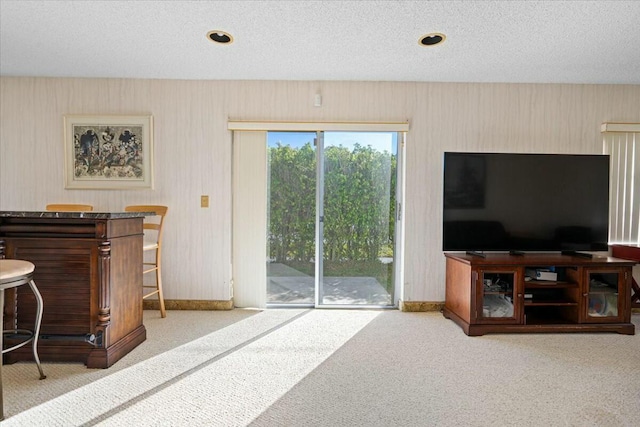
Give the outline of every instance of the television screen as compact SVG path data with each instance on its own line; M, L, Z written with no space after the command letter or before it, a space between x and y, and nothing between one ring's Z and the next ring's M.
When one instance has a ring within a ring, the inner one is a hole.
M602 251L608 249L609 195L609 157L604 155L474 153L444 152L443 251L521 251L525 252L586 251Z

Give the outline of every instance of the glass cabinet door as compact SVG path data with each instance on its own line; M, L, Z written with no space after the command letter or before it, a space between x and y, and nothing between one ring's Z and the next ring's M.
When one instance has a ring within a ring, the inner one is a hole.
M514 322L518 316L516 286L517 280L515 271L496 271L482 270L479 272L477 318L484 320Z
M623 274L619 271L595 270L587 270L587 291L584 295L587 299L587 307L586 320L600 322L607 320L617 321L621 318L623 310L622 307L623 300L621 291L623 283Z

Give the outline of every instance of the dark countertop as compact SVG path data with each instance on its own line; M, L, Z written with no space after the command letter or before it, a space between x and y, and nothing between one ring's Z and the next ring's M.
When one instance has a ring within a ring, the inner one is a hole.
M75 219L79 218L94 219L110 219L133 218L149 216L153 216L155 212L97 212L93 211L81 212L68 212L46 211L0 211L0 218L62 218Z

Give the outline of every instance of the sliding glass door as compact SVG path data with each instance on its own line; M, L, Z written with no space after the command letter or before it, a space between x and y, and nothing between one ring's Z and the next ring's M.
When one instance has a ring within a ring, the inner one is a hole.
M394 302L394 269L396 257L395 239L397 218L398 132L268 132L268 160L267 305L344 306L392 306Z
M316 254L315 240L316 218L316 186L317 181L316 152L316 132L267 132L267 177L267 304L286 304L313 305L315 301L315 269L314 265Z
M323 156L321 204L319 223L321 232L319 261L320 285L317 300L317 305L376 305L387 306L393 304L394 241L396 197L397 133L335 132L325 132L321 146Z

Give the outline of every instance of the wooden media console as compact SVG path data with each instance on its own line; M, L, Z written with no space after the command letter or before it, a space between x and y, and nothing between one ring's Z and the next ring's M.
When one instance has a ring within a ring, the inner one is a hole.
M631 335L635 334L635 326L631 322L631 296L632 268L636 261L607 257L589 257L548 253L538 254L528 253L520 255L486 253L483 257L466 254L446 253L446 290L444 316L456 322L467 335L482 335L488 333L527 332L614 332Z

